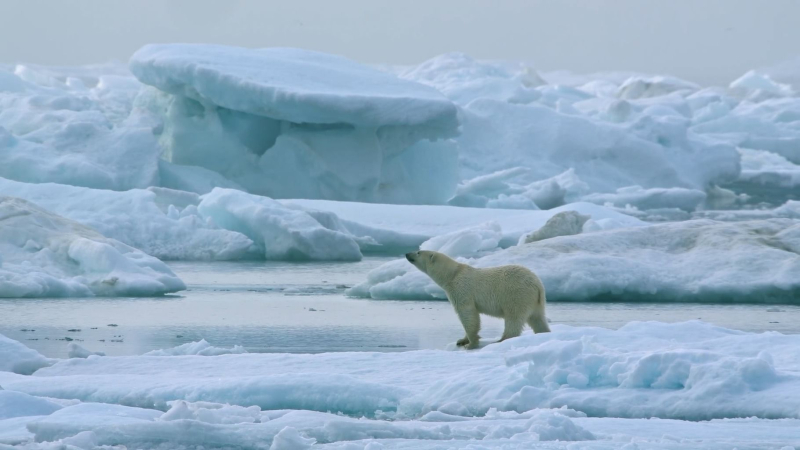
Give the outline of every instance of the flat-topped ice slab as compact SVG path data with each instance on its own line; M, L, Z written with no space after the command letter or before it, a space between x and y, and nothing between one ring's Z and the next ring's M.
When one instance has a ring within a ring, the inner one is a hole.
M339 56L291 48L252 49L214 45L186 44L145 45L130 60L130 69L140 81L166 92L206 101L229 109L296 123L344 123L366 126L401 125L419 125L435 122L457 128L456 106L433 88L396 77Z

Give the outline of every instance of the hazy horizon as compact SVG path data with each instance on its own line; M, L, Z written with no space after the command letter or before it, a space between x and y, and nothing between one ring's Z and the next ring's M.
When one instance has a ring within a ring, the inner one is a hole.
M569 70L580 73L615 70L674 75L702 83L726 84L748 70L773 65L800 55L800 27L795 26L800 13L800 2L788 0L765 2L734 0L643 2L637 0L559 1L508 1L493 3L447 0L429 3L416 0L395 4L358 0L314 4L258 2L243 0L220 2L204 0L186 1L92 2L69 0L54 2L33 0L4 4L0 25L0 63L26 63L56 65L76 65L126 59L142 45L155 42L198 42L256 47L289 46L335 53L366 63L415 64L444 52L462 51L476 58L526 61L538 70Z

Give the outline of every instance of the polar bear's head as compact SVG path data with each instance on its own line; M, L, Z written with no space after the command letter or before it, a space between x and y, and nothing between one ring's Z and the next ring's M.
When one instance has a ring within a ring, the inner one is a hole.
M433 251L418 251L405 254L406 259L421 271L427 274L433 281L442 286L452 278L461 264L444 254Z

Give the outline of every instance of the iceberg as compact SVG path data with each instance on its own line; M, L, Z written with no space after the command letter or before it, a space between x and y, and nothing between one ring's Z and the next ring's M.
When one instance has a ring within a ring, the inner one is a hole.
M277 198L315 198L373 202L442 203L450 197L457 181L454 145L445 141L457 135L458 121L456 105L433 88L402 79L334 55L289 48L250 49L209 45L174 44L144 46L130 60L130 70L141 82L159 90L142 92L139 101L163 127L160 139L166 160L176 165L197 166L219 173L251 192ZM417 183L427 186L422 192L413 188Z
M0 293L0 297L153 296L182 290L187 287L165 264L153 257L113 239L107 238L87 227L49 212L25 200L9 197L0 197Z

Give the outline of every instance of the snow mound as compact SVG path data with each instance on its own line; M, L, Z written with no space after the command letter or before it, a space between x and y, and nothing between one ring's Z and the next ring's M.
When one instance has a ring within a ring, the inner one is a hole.
M62 408L62 406L52 401L29 395L24 393L0 389L0 420L3 420L18 417L48 415ZM6 338L0 335L1 340Z
M32 373L41 368L51 365L54 361L45 357L36 351L16 341L0 335L0 367L0 371L11 372L26 375ZM0 393L4 392L0 390Z
M628 79L621 84L616 95L620 98L628 100L635 99L657 97L680 91L693 92L699 90L701 87L694 83L674 77L666 76L642 77L636 76Z
M168 349L154 350L146 353L142 356L180 356L184 355L207 356L215 356L227 354L237 354L248 353L243 347L237 345L231 348L214 347L202 338L200 341L192 342L184 344Z
M421 244L419 248L423 250L437 251L453 257L464 256L474 256L481 253L496 250L499 246L502 236L502 229L499 223L492 221L473 228L464 229L431 238Z
M529 178L531 171L524 167L509 168L463 181L456 189L456 195L448 201L449 205L471 207L482 207L504 209L550 209L563 205L569 200L573 200L588 189L588 185L580 180L571 168L562 173L546 179L535 181L525 184L520 179Z
M11 73L0 70L0 177L34 183L53 182L96 188L121 190L146 187L158 183L158 160L162 151L152 123L133 106L134 99L142 86L130 73L117 75L113 67L89 68L78 76L66 69L52 71L45 68L17 65Z
M247 423L253 423L258 422L261 418L261 411L259 407L255 406L246 407L208 402L187 402L183 400L177 400L167 403L171 408L157 419L163 421L186 420L195 420L207 423L224 424Z
M0 252L4 256L0 268L0 296L11 297L125 296L145 296L160 295L185 289L184 283L163 263L157 259L115 240L107 238L87 227L44 210L25 200L9 197L0 197Z
M730 186L745 194L750 203L763 203L769 205L776 205L788 201L800 199L800 164L795 164L783 156L769 151L740 148L742 170L738 180Z
M583 196L581 200L599 204L609 204L619 207L631 206L641 210L665 208L675 208L689 212L693 211L706 200L706 193L695 189L675 188L656 188L644 189L640 186L630 186L617 189L615 193L597 193Z
M70 342L67 347L68 347L68 358L87 358L91 356L105 356L105 353L101 352L93 352L73 342Z
M165 189L130 190L122 192L86 188L49 183L39 184L21 183L0 178L0 192L25 199L55 213L96 230L109 238L115 239L161 259L172 260L234 260L256 257L252 240L240 233L219 228L198 215L196 206L200 200L196 194Z
M587 215L583 215L574 211L563 211L553 216L546 222L544 226L532 233L527 235L520 239L520 244L526 244L559 236L565 236L579 234L583 231L584 224L592 218Z
M779 218L800 219L800 201L789 200L782 205L775 208L767 209L743 210L719 210L701 211L693 213L693 217L723 221L744 221L770 219Z
M215 188L211 193L204 195L197 208L198 212L224 228L239 232L249 237L263 252L265 259L290 260L361 260L360 248L354 236L342 231L327 228L306 212L291 209L272 199L249 194L235 190Z
M626 300L632 301L767 302L796 302L800 284L800 221L789 218L738 222L720 222L701 220L614 229L606 231L559 237L512 247L469 262L477 267L490 267L509 264L520 264L533 270L543 281L550 301ZM349 295L384 299L445 298L443 291L426 276L401 259L379 267L368 274L366 281L348 291Z
M270 447L270 450L304 450L309 449L316 443L316 439L303 437L295 428L287 426L280 430L274 438Z
M782 96L791 95L793 93L790 85L782 84L773 81L769 75L757 73L756 71L752 70L746 73L739 78L730 83L729 87L734 90L745 91L751 93L754 91L760 91L764 93Z
M465 105L477 98L489 98L516 103L527 103L538 99L543 95L534 88L547 83L532 68L522 65L506 68L502 63L482 61L478 61L463 53L454 53L440 55L411 68L401 70L399 74L401 78L411 80L434 87L460 105Z
M129 67L140 81L156 88L143 90L138 101L161 130L160 144L165 147L164 158L173 165L161 165L169 186L207 190L196 175L198 168L210 170L253 193L279 198L307 198L396 203L444 203L452 194L457 182L457 149L445 139L455 136L459 124L455 105L433 88L405 80L334 55L289 48L250 49L209 45L174 44L145 46L132 56ZM218 187L225 187L220 180L213 182Z

